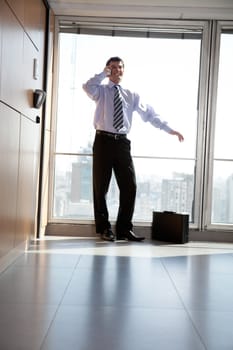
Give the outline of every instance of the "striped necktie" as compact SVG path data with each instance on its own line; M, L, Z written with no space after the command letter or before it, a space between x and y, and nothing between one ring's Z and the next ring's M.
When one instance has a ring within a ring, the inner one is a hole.
M120 86L116 85L113 87L115 88L114 99L114 109L113 120L113 124L114 128L118 131L123 127L123 110L122 97L120 93L119 87Z

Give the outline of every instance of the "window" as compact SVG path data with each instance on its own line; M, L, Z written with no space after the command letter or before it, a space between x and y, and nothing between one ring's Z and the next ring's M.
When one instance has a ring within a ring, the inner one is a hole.
M101 72L108 58L117 55L124 59L125 67L124 84L141 95L147 103L151 104L160 115L161 119L166 120L170 126L184 134L185 142L181 144L173 137L142 121L138 114L134 116L132 130L129 135L132 142L132 154L134 158L138 186L134 222L151 222L152 210L171 210L190 214L190 221L194 221L194 208L196 181L196 168L199 167L196 151L198 123L198 95L202 30L199 25L196 29L188 27L151 30L149 36L146 31L121 30L113 32L115 36L109 36L105 27L98 36L96 29L79 28L76 34L63 23L63 30L59 35L59 74L56 123L56 137L53 158L54 162L53 191L51 220L74 220L78 222L93 220L92 195L92 143L94 138L93 117L95 105L85 94L81 85L95 74ZM118 207L118 190L113 177L108 196L108 200L111 220L115 220Z
M233 106L232 102L233 90L233 31L222 29L220 39L220 51L218 80L217 91L217 102L216 113L215 130L214 149L213 172L212 205L211 224L233 224L233 166L232 141L233 117Z

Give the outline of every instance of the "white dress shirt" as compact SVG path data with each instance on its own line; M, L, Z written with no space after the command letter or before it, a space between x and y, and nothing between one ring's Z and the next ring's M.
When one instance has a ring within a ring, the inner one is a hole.
M126 134L130 131L132 123L133 112L138 112L144 122L150 122L154 127L159 128L163 130L168 133L173 130L168 126L166 122L161 121L158 114L154 110L152 106L143 103L139 95L124 88L120 84L120 91L122 96L124 119L124 126L118 133L113 126L113 114L114 106L113 108L114 90L114 83L109 80L108 84L101 84L106 77L106 73L103 71L87 81L83 86L84 90L90 98L94 100L96 104L96 108L94 118L94 126L96 130L101 130L113 133L117 133Z

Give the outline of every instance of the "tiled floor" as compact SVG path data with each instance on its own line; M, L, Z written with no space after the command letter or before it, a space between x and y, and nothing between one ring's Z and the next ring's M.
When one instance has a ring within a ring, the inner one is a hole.
M157 242L131 243L124 242L107 243L91 239L50 238L42 241L33 242L28 251L0 275L0 350L149 350L233 350L233 244L190 243L183 245L162 245Z

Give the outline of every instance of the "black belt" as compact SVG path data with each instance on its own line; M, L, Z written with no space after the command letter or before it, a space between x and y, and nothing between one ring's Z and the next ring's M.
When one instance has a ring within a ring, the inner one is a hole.
M125 134L113 133L101 130L96 130L96 134L101 135L107 136L116 139L114 140L126 138L127 136L127 134Z

